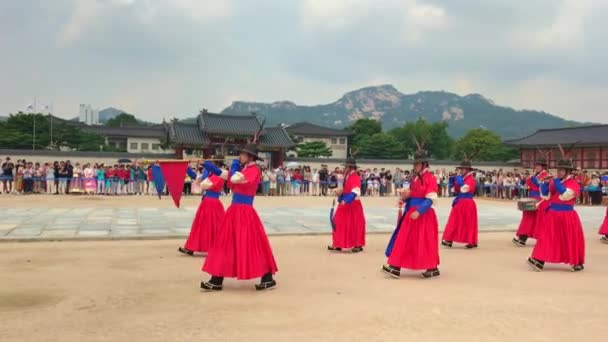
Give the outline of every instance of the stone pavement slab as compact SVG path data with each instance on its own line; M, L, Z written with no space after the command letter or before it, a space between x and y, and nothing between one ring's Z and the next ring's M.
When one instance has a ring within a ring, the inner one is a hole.
M34 239L107 238L134 238L187 236L190 230L191 223L196 211L196 207L175 208L81 208L67 209L51 207L47 208L0 208L0 241L9 241L13 239ZM307 234L330 233L331 229L329 221L329 206L301 207L282 206L274 208L261 208L258 212L268 234ZM517 229L522 213L516 210L516 201L511 208L505 207L504 202L478 201L480 231L513 231ZM391 232L395 227L397 219L397 208L369 207L365 209L368 232ZM576 207L587 234L595 234L604 217L605 207ZM444 229L451 207L448 203L435 208L438 216L440 230Z

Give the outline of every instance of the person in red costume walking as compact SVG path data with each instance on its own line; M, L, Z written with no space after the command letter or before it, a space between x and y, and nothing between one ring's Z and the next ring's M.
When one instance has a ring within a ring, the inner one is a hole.
M253 144L248 144L240 150L239 159L233 160L228 175L228 185L233 193L232 203L227 210L222 224L213 246L209 251L202 270L211 275L210 280L201 282L200 286L203 291L219 291L223 289L223 279L227 277L246 280L261 277L261 282L255 285L255 290L265 290L274 288L277 284L273 277L278 270L264 227L256 211L252 205L258 186L261 181L261 172L255 162L259 160L257 146Z
M476 204L473 198L475 193L476 184L475 173L472 168L470 160L465 160L458 166L459 174L455 178L455 188L456 196L452 204L452 208L442 238L442 245L446 247L452 247L453 242L464 243L466 248L470 249L478 247L478 216Z
M608 208L607 208L605 217L599 231L599 234L602 235L601 239L601 242L608 244Z
M543 200L540 196L539 188L541 183L551 175L546 171L547 163L545 159L538 159L535 165L535 174L527 179L526 184L529 190L528 197L538 201L536 211L523 211L522 218L516 234L512 241L514 245L521 247L525 246L527 239L532 238L537 239L540 232L540 228L543 222L543 218L546 210L550 202Z
M328 246L328 250L333 251L341 251L344 249L351 249L351 252L356 253L363 251L365 244L366 222L362 205L359 199L361 181L357 169L356 160L352 157L348 157L345 164L345 175L343 188L335 191L339 203L333 220L335 227L332 236L332 245Z
M225 210L219 198L223 189L228 172L221 169L224 165L223 161L224 157L220 155L213 157L213 162L206 160L203 164L204 171L200 177L190 168L186 169L190 178L200 183L201 188L204 192L200 203L191 227L190 233L184 246L177 248L179 252L192 256L195 252L206 253L210 250L217 236L225 214Z
M553 263L562 263L569 264L573 273L584 270L585 252L585 244L583 230L580 219L573 207L580 192L580 186L572 175L573 163L565 158L557 163L557 175L552 181L547 180L540 185L541 196L550 202L544 218L545 222L542 233L535 246L531 256L528 260L528 264L536 271L542 271L546 262Z
M436 214L432 206L437 199L437 179L429 169L429 164L420 145L414 163L413 177L409 189L402 189L399 204L400 208L405 205L404 212L390 240L385 253L388 259L387 264L382 266L382 271L392 277L399 279L401 268L416 270L426 270L420 275L424 278L430 278L439 276L438 227L438 222Z

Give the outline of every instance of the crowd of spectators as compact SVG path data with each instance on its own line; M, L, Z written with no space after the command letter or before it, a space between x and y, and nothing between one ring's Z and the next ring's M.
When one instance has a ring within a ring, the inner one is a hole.
M55 194L130 195L154 195L156 191L150 165L140 165L136 162L132 163L117 163L110 165L100 163L72 164L69 160L43 163L34 163L23 159L13 162L8 156L1 165L0 181L2 185L1 192L5 194L34 194L38 193ZM260 195L271 196L331 196L331 189L342 186L344 175L342 168L323 165L319 168L287 164L291 167L262 168L262 179L259 189ZM510 200L515 200L526 197L528 192L526 181L531 175L531 171L514 169L510 171L500 169L491 171L477 170L475 174L477 185L476 196ZM411 171L397 167L392 170L382 168L359 168L362 196L375 197L396 196L399 188L408 187L412 176ZM582 189L579 204L600 204L603 195L608 195L608 172L601 173L596 171L581 170L574 173ZM438 168L430 171L435 174L438 184L438 196L449 197L455 195L453 186L456 170L449 171L444 168ZM197 182L186 175L184 182L184 195L199 195L201 191ZM191 165L198 174L202 173L202 168Z

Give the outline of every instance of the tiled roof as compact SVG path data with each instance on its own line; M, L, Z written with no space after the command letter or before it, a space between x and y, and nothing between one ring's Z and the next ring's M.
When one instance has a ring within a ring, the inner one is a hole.
M201 113L198 120L201 129L210 134L221 134L244 135L248 135L252 136L260 129L260 123L255 115L231 115L207 113Z
M569 128L553 129L541 129L529 136L518 139L505 141L506 144L525 147L526 146L555 146L560 143L564 145L576 143L579 145L603 145L608 144L608 125L593 125L591 126L585 126Z
M118 127L96 126L81 126L82 130L86 132L98 134L103 136L114 137L128 137L151 138L156 138L161 139L165 137L166 131L164 127L160 125L156 126L149 127L139 126L128 126Z
M188 145L201 146L210 144L210 140L207 134L201 131L199 125L182 123L177 122L169 125L171 135L171 139L173 143L184 145ZM286 131L280 127L270 127L264 129L260 138L260 147L275 148L273 147L288 148L294 146L293 142Z
M285 129L291 134L307 136L327 137L346 136L350 136L354 134L348 131L321 126L305 122L288 125Z
M295 146L294 142L290 138L288 133L281 127L272 127L264 129L264 130L260 139L260 143L261 147L280 147L287 148Z
M171 141L177 144L190 145L194 145L198 146L202 145L206 145L210 143L208 136L200 130L199 126L195 124L175 123L171 123L169 127L171 135Z

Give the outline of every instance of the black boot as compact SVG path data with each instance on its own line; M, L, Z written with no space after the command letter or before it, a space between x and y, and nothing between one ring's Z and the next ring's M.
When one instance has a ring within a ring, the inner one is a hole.
M572 272L578 272L584 270L584 265L582 264L578 265L576 265L571 268Z
M184 247L179 247L178 250L180 252L187 255L192 256L193 256L194 252Z
M476 248L479 246L476 244L468 244L464 246L466 247L464 248L471 249Z
M206 282L201 282L200 287L203 291L209 292L214 291L221 291L223 287L223 282L224 278L222 277L212 276L210 280Z
M361 246L357 246L357 247L352 248L351 252L354 253L358 253L363 251L363 248Z
M260 284L255 284L255 289L258 291L266 290L275 288L277 284L275 280L273 278L272 273L266 273L261 279L261 280Z
M427 278L438 277L440 274L438 268L433 268L435 269L429 269L424 272L421 274L422 278L429 279Z
M453 243L451 242L453 241L448 241L442 240L441 242L441 246L442 245L446 247L451 248Z
M383 265L382 267L382 271L386 274L394 278L399 278L400 276L400 268L394 266L388 265Z
M327 249L330 251L342 251L342 248L338 247L334 247L330 245L331 246L327 246Z
M544 266L544 261L543 261L530 257L527 261L528 263L534 270L539 272L543 270Z
M513 244L519 247L521 247L525 246L526 242L528 238L529 237L525 235L521 235L521 236L513 238L512 243L513 241Z

